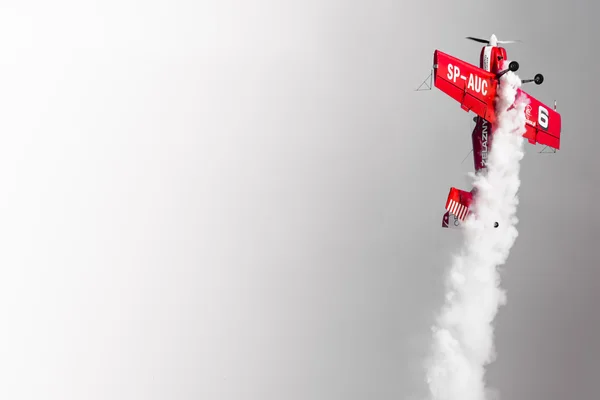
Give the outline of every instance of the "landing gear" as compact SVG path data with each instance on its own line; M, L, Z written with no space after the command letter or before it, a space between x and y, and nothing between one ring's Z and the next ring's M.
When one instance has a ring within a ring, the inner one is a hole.
M533 82L537 85L543 84L544 78L542 74L536 74L534 78L535 79L530 79L522 80L522 83L526 83Z
M509 71L516 72L519 68L519 63L516 61L511 61L509 64L508 69L502 71L497 74L497 78L499 78L505 74Z
M498 222L494 222L494 228L498 228L499 224Z

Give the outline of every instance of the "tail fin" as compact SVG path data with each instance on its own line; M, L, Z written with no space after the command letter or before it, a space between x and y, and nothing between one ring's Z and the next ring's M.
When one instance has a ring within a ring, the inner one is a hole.
M445 208L447 210L443 217L442 223L442 227L447 228L459 228L462 222L464 222L470 212L470 208L472 200L472 193L451 187L447 200Z

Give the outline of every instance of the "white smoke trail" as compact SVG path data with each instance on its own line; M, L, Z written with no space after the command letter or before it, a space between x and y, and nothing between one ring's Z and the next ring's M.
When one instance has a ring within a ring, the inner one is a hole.
M432 356L426 373L432 400L484 400L489 397L484 380L485 366L495 360L495 352L493 340L493 321L500 306L506 303L505 293L500 286L500 278L497 267L505 263L518 233L516 227L517 192L520 184L519 173L520 161L524 156L522 135L525 131L525 112L526 100L514 99L522 81L513 73L509 72L501 78L496 105L497 120L487 166L487 173L473 176L474 185L477 189L476 202L473 206L474 215L468 218L464 225L464 241L460 254L455 256L447 277L445 303L433 329ZM499 222L499 228L492 227L495 221Z

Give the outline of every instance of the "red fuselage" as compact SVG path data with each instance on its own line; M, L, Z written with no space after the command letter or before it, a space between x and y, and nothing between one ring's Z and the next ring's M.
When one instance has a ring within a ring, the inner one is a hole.
M497 73L501 71L503 67L503 63L507 58L506 50L504 48L495 46L488 45L483 47L481 51L480 58L480 68L490 72Z
M477 172L482 169L486 168L488 155L491 150L493 126L490 122L478 116L475 119L476 124L472 134L473 153L474 161L474 167ZM504 61L507 59L505 49L500 47L488 45L482 48L480 56L480 68L493 73L498 73L502 70Z

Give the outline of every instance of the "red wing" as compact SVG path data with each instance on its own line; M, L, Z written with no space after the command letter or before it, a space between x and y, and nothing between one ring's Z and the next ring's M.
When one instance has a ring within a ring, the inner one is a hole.
M488 121L493 123L495 119L494 100L496 95L497 81L494 74L489 72L437 50L434 53L434 85L442 91L459 102L465 111L472 111Z
M528 97L530 101L525 110L526 118L526 126L527 132L523 135L533 144L538 143L558 150L560 146L561 122L561 118L560 114L551 108L545 105L527 93L519 89L519 92Z

